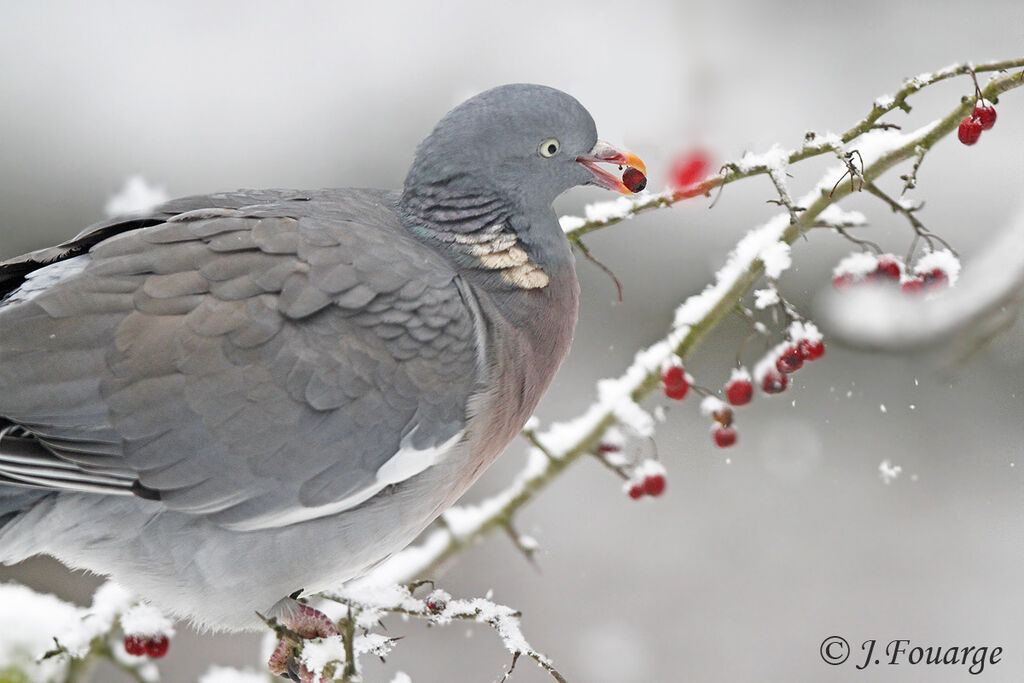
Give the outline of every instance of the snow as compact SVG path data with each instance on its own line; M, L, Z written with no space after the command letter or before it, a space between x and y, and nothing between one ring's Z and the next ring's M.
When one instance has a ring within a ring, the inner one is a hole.
M626 443L626 436L619 427L614 426L605 431L605 432L601 439L601 442L610 446L622 449Z
M524 534L518 535L518 543L521 548L528 551L533 551L539 549L539 543L536 538Z
M947 275L950 286L954 286L959 278L961 267L961 262L948 248L928 253L918 259L914 267L914 272L918 274L926 274L938 268Z
M787 334L790 340L795 343L804 340L811 342L821 341L823 336L817 327L813 322L805 320L798 320L791 322L787 330ZM780 347L788 346L790 343L780 344Z
M748 232L739 242L727 258L727 262L716 274L714 284L708 285L701 293L688 297L677 309L674 317L673 328L684 336L689 327L696 324L706 317L732 287L735 282L750 266L765 248L777 243L785 230L789 225L790 218L787 212L776 215L763 225Z
M777 290L770 288L760 289L754 291L754 304L755 308L762 310L778 304L780 301Z
M791 152L783 148L776 143L766 152L759 154L754 154L750 152L745 153L737 165L741 172L749 172L760 167L764 167L770 172L784 177L785 170L788 165L788 160Z
M344 640L341 634L324 638L306 641L303 645L301 655L302 665L319 678L323 673L325 668L332 663L340 668L346 661L346 656Z
M147 212L170 199L164 187L150 184L140 175L132 175L126 179L121 189L107 200L104 209L105 213L110 217L143 213Z
M435 588L426 598L425 603L429 609L433 610L438 609L443 610L452 597L448 592L439 588Z
M919 264L930 256L936 266L950 269L957 274L958 283L955 288L941 291L933 297L908 297L897 291L885 291L881 288L855 289L823 295L819 308L836 336L848 343L862 348L883 349L910 349L943 341L958 335L969 335L971 330L983 329L998 316L1007 302L1015 299L1024 285L1024 252L1019 248L1024 241L1024 206L1017 211L1008 228L988 241L985 250L964 268L961 276L959 264L951 254L937 252L921 257Z
M881 462L878 468L879 476L886 485L890 484L898 478L902 471L902 467L898 465L893 465L890 460L886 459Z
M126 635L138 635L151 637L161 635L173 638L174 630L171 621L157 609L147 604L140 604L130 607L121 617L122 629Z
M822 150L829 149L836 150L841 149L843 144L841 136L830 131L823 133L815 133L813 137L803 147L803 149L814 150Z
M519 625L519 613L512 608L491 602L489 590L487 598L455 599L445 592L436 590L427 597L443 598L443 606L438 610L439 603L435 602L434 609L428 608L427 599L416 598L407 587L398 585L386 586L374 585L361 582L349 582L338 590L322 594L325 598L349 604L358 609L382 613L398 611L423 618L439 625L449 624L458 619L466 619L488 624L495 629L507 650L513 653L527 654L540 662L550 664L549 660L531 647L523 635ZM319 672L330 662L343 662L345 655L339 636L307 642L303 650L303 661L308 669ZM356 638L354 650L357 655L366 654L385 656L392 648L396 639L376 633L366 633Z
M894 96L890 94L886 94L879 97L874 101L874 106L878 108L885 109L889 109L895 104L895 100Z
M751 375L747 368L743 367L736 367L731 371L730 381L751 381Z
M391 682L392 683L412 683L412 678L405 673L400 671L401 672L397 672Z
M783 241L777 241L765 246L761 251L759 256L764 266L766 276L771 279L778 279L784 271L788 269L792 263L790 245Z
M656 460L648 458L639 463L634 472L633 480L642 480L649 476L663 476L667 473L663 464Z
M590 204L585 207L585 217L588 222L606 222L610 220L627 217L633 210L636 202L632 199L628 197L620 197L613 200Z
M377 633L366 633L356 637L353 648L354 653L357 657L366 654L381 658L385 657L391 652L397 640L393 637Z
M124 588L112 582L108 582L99 587L93 597L93 602L90 608L82 611L79 620L71 625L64 632L55 634L61 643L73 657L83 657L88 653L93 639L111 631L115 620L135 602L134 596Z
M908 132L892 129L873 129L850 141L845 147L847 152L857 150L862 158L865 168L889 152L905 145L913 140L922 138L940 123L942 119L937 119L915 130ZM835 182L835 175L830 182L827 173L820 186L825 189L830 191ZM841 166L840 174L846 170L845 166ZM858 158L857 163L859 168L860 162Z
M561 228L565 233L570 234L590 224L603 224L632 217L637 212L643 209L671 199L673 192L655 193L645 191L630 197L621 197L611 200L589 204L584 208L585 218L571 215L562 216L559 220Z
M869 252L854 252L840 260L833 269L833 277L839 277L845 275L850 275L856 277L865 277L873 272L877 269L879 261L878 257L874 254Z
M582 217L570 215L565 215L560 217L559 221L561 229L566 233L571 233L579 229L585 225L587 221Z
M26 587L14 584L0 584L0 631L4 636L0 641L0 673L9 668L23 671L32 683L47 683L65 680L68 662L67 657L55 657L40 661L41 656L54 647L54 635L74 628L81 618L81 609L52 595L37 593Z
M831 226L847 228L864 226L868 223L865 215L859 211L842 209L838 204L831 204L818 215L817 221Z
M700 414L706 417L710 417L724 408L728 408L727 404L717 397L709 395L702 400L700 406Z
M753 376L757 384L761 385L766 375L777 370L777 362L783 351L789 348L797 339L790 340L786 338L767 351L755 365L753 371ZM766 396L771 397L771 393Z
M114 656L121 664L134 669L139 678L146 680L158 680L157 668L147 660L128 656L124 651L122 639L110 637L116 621L141 608L131 593L109 581L98 589L89 608L82 608L47 594L42 594L16 584L0 584L0 632L5 635L0 641L0 673L9 667L23 672L32 683L64 680L70 657L81 658L88 656L95 638L106 639ZM151 612L140 611L137 616L140 624L167 626L162 633L173 634L170 623L151 607ZM67 653L42 660L40 656L56 647L55 640Z

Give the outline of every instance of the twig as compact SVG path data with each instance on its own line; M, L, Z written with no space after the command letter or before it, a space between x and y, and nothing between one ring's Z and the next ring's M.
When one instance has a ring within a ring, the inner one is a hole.
M1024 58L973 65L966 63L956 64L932 74L924 74L908 80L895 94L876 100L870 112L854 126L838 136L808 136L803 146L789 153L785 163L791 164L829 152L843 154L843 146L876 127L877 120L896 108L908 111L907 98L926 87L960 75L985 72L999 72L1024 66ZM754 165L741 169L737 164L726 164L716 175L683 190L647 195L636 201L631 209L619 215L579 222L565 232L572 243L585 234L617 223L644 212L665 207L696 196L709 195L714 189L747 177L769 173L768 165ZM996 77L985 89L989 90L996 81L1003 84L983 95L986 100L993 100L1001 93L1021 85L1024 80L1024 73ZM969 102L964 102L957 111L960 119L973 109L974 102L972 97Z
M912 211L885 193L872 182L868 182L863 186L868 192L881 199L890 206L893 212L899 213L905 217L911 225L917 236L923 239L927 242L929 249L934 250L934 242L938 242L956 256L956 251L942 238L928 230ZM912 243L911 252L906 259L910 262L914 248Z
M617 289L617 296L619 304L623 302L623 287L619 279L609 267L592 255L590 251L582 241L581 239L577 238L574 243L577 248L583 253L585 257L601 269L611 278Z
M605 431L616 423L613 398L604 397L570 424L580 435L559 451L549 451L541 460L531 457L528 465L505 490L476 507L489 511L468 528L461 529L458 536L443 528L429 535L420 546L400 553L377 569L384 576L411 578L433 574L450 559L497 529L581 456L592 451ZM669 353L687 357L734 308L736 304L764 274L764 264L755 256L727 282L721 282L713 288L714 297L701 318L673 328L664 340L638 353L636 362L614 383L623 397L638 402L658 388L661 361ZM884 154L865 167L863 177L868 184L900 163L931 148L954 130L974 103L964 101L943 118L909 137L908 141ZM647 197L621 216L603 219L600 223L585 222L567 232L570 239L652 208L667 206L686 197L705 193L719 185L737 179L737 174L730 173L710 179L684 192L656 198ZM869 130L878 117L905 102L906 97L927 85L968 72L968 65L958 65L933 75L925 81L911 80L887 104L876 103L870 114L841 137L846 142ZM825 186L800 214L797 224L789 224L780 232L779 241L791 244L799 236L802 225L814 225L824 210L850 194L846 187L840 187L830 196ZM1017 73L995 76L982 91L990 101L1000 94L1024 84ZM835 144L821 144L817 149L806 146L788 156L791 163L835 149ZM975 71L997 71L1024 65L1024 58L975 66ZM768 170L753 168L739 174L744 177ZM567 429L566 425L557 425L552 429Z

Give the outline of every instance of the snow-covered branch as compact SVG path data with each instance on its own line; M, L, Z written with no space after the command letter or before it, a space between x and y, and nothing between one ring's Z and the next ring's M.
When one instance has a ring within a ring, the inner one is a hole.
M420 543L397 554L359 581L361 585L399 583L436 574L451 560L495 530L511 528L514 514L583 455L594 452L605 432L621 422L642 434L652 428L651 416L638 405L660 385L660 369L673 355L686 359L766 273L774 279L788 266L790 244L815 225L850 225L857 218L840 210L836 204L860 186L839 182L851 172L848 162L827 171L812 190L792 204L795 215L783 212L747 234L734 249L711 285L680 304L666 337L637 353L632 364L617 378L598 381L596 400L578 418L554 425L532 437L544 448L530 448L526 465L505 490L477 504L453 507L441 516L439 526ZM972 71L970 64L960 64L909 80L896 94L876 99L870 113L843 135L809 136L805 146L789 152L776 147L761 156L748 155L736 163L725 165L719 174L687 190L644 195L589 207L586 218L565 217L561 224L571 239L652 209L666 207L685 198L709 193L714 187L765 172L783 184L785 166L830 151L842 158L856 151L861 156L863 181L870 183L905 160L914 158L918 162L937 142L952 133L976 103L970 96L945 116L911 133L901 133L894 126L878 124L879 117L896 108L908 110L907 97L927 86ZM1021 72L996 75L981 92L986 100L995 101L1000 94L1024 84ZM1024 58L972 66L975 72L1000 71L1024 66Z
M934 72L921 74L905 81L903 86L893 94L881 96L874 101L870 112L853 126L840 135L807 133L804 145L794 150L784 150L777 145L762 155L746 155L739 161L724 164L717 174L687 188L666 190L659 193L645 193L633 198L620 198L587 206L584 217L566 216L561 219L561 224L570 241L576 242L584 235L653 209L664 208L683 200L702 195L710 195L712 190L730 183L756 175L771 174L781 166L789 165L827 153L841 154L845 146L872 130L885 130L899 128L893 124L878 123L880 118L895 109L911 111L906 99L924 88L959 75L988 72L1003 72L1024 66L1024 58L989 62L973 65L968 62L954 64ZM993 79L985 90L985 99L995 100L1000 93L1020 85L1019 75ZM974 104L973 98L965 98L963 104L953 115L954 120L962 118ZM914 175L928 146L917 152L918 160L912 171ZM942 136L951 132L947 129Z
M860 348L891 351L915 349L944 342L955 337L985 335L998 328L1008 315L1018 313L1024 290L1024 254L1019 247L1024 241L1024 210L1020 210L1006 231L992 239L988 247L965 268L958 286L938 298L921 301L910 300L889 288L879 287L861 288L857 291L830 293L824 299L821 308L835 333L845 342Z

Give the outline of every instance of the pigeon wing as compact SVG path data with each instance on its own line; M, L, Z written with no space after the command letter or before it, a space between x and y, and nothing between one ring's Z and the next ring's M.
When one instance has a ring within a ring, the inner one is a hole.
M293 204L191 210L156 224L119 231L91 246L87 252L36 270L0 306L0 414L37 441L53 459L103 481L130 481L136 493L158 497L167 507L204 516L241 530L279 526L340 512L414 476L440 459L463 436L469 399L477 391L482 362L476 301L446 260L401 229L385 198L357 195L336 201ZM38 480L61 489L59 480Z

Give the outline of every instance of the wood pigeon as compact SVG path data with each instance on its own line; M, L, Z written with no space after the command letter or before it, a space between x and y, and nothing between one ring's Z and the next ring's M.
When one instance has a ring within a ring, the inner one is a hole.
M170 613L215 630L253 629L261 625L256 615L298 589L314 592L341 584L407 545L474 482L524 426L569 348L577 316L578 286L570 247L552 208L552 200L572 186L591 184L630 194L621 180L598 166L601 162L644 170L641 160L598 139L593 118L573 97L547 86L516 84L489 89L450 111L419 146L401 191L357 189L239 191L173 200L147 213L97 223L69 241L0 263L0 561L8 563L47 553L72 566L107 575Z

